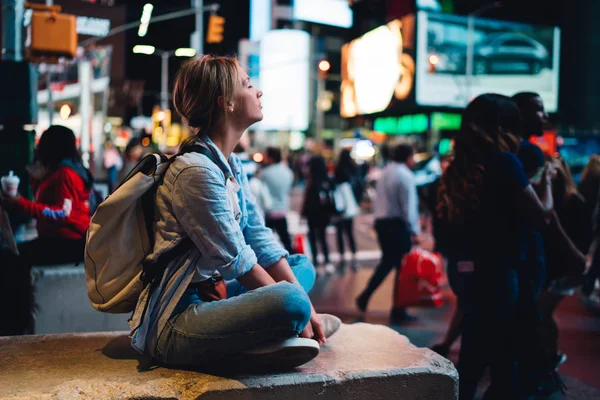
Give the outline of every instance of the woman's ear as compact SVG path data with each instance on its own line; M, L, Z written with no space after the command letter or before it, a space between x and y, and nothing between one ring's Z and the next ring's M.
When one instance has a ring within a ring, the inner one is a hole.
M224 107L224 101L223 96L219 96L217 100L219 106L222 110Z

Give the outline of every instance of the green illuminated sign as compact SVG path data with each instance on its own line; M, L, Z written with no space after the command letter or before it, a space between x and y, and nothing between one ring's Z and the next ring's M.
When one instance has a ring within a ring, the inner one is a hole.
M427 132L429 120L427 114L415 114L413 115L409 115L398 117L380 117L375 119L374 124L374 130L376 131L385 133L391 135L402 135L419 134Z
M452 140L447 138L445 138L440 140L439 146L439 150L438 151L441 156L443 156L451 152L452 150Z
M432 129L437 130L457 130L460 128L462 116L461 114L453 113L437 112L431 113L431 125Z

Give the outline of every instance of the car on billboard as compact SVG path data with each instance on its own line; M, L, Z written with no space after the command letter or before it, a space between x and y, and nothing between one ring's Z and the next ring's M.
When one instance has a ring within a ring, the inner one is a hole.
M523 34L511 33L499 33L490 35L482 41L475 44L473 51L473 74L480 75L499 73L539 74L548 61L548 51L541 43ZM443 43L430 50L429 59L431 71L444 73L464 74L466 70L466 63L467 45L460 43Z

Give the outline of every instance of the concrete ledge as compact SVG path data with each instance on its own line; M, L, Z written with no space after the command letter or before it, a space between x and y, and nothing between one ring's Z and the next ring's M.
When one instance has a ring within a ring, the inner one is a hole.
M128 314L108 314L99 312L93 309L88 298L84 266L82 262L80 265L70 264L55 266L38 266L32 268L32 274L35 290L35 296L38 307L35 324L35 333L39 334L56 333L113 331L122 329L127 326Z
M5 399L225 399L229 400L256 399L293 399L306 400L317 399L338 400L369 399L441 400L457 398L458 375L452 363L427 349L416 348L403 336L384 326L365 324L344 325L329 341L315 360L293 371L266 375L247 373L234 376L218 376L193 371L159 368L139 373L137 367L141 359L130 347L125 332L43 335L0 338L0 398Z

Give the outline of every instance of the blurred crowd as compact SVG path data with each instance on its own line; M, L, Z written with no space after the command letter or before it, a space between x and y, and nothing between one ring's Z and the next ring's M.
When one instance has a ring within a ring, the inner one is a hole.
M413 147L402 143L389 151L381 162L382 170L371 195L367 195L367 164L356 164L349 149L342 149L334 162L318 154L304 152L286 160L279 148L267 148L262 163L249 180L258 210L289 253L309 252L318 271L323 274L344 270L346 247L351 251L350 266L358 268L354 222L368 199L375 221L374 228L383 256L367 285L355 301L358 308L364 313L373 294L392 269L398 272L404 256L422 241L423 220L432 220L428 227L435 239L435 251L443 255L451 288L459 300L446 338L432 349L446 357L452 344L461 336L459 363L460 399L472 399L486 368L490 368L491 383L485 399L517 399L555 392L564 389L556 370L567 359L558 347L559 330L553 314L563 299L577 290L585 304L600 305L596 284L600 274L600 224L600 155L592 156L577 185L566 162L557 154L545 154L527 139L541 134L549 119L537 93L520 93L511 98L494 94L480 95L468 105L451 154L440 157L441 177L418 190L412 170L415 164ZM81 261L91 214L101 199L94 199L94 179L81 162L73 132L62 126L52 126L43 134L36 151L36 161L30 168L35 200L3 194L0 205L9 212L37 219L38 239L19 245L21 257L2 252L2 265L16 276L2 282L22 282L19 305L6 311L15 323L3 325L1 335L32 333L35 304L29 278L20 266ZM110 194L144 156L145 148L134 138L122 154L107 141L103 159ZM293 186L303 187L300 215L308 226L307 243L302 235L291 237L288 224ZM341 265L332 265L326 229L334 224ZM391 318L400 322L415 320L404 308L393 308Z

